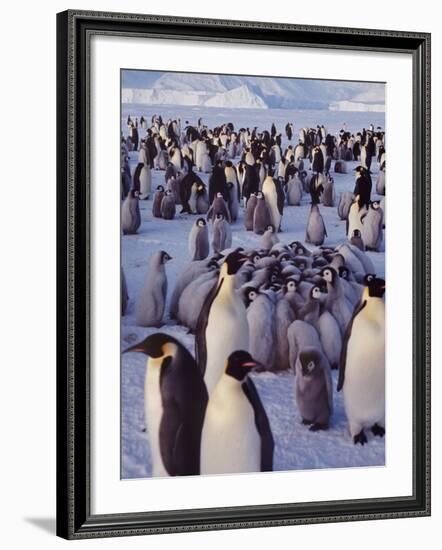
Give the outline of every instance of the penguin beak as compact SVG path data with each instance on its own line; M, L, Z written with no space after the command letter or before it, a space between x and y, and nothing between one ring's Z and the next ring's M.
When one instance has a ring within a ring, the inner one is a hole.
M134 352L142 353L147 355L147 353L145 349L142 345L142 342L123 350L122 354L123 353Z

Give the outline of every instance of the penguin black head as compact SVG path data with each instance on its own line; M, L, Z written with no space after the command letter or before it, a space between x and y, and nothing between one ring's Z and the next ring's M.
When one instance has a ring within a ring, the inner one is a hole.
M364 283L368 288L368 293L370 297L382 298L385 292L385 280L381 278L378 278L372 274L368 274L364 279Z
M163 347L166 343L167 344L181 345L176 339L169 335L164 333L155 333L147 337L142 341L137 344L126 349L123 353L132 352L137 352L145 354L152 358L158 358L162 357L165 353Z
M253 358L247 351L239 350L234 352L228 357L226 366L225 373L239 381L243 381L253 368L258 366L257 362Z
M206 226L206 220L205 222L204 218L199 217L196 221L196 225L199 227L203 227Z
M157 190L157 191L162 192L164 192L164 187L162 185L158 185Z
M310 297L314 300L318 300L320 299L323 292L323 291L319 285L316 285L312 287L310 291Z
M225 216L224 218L224 214L220 213L217 213L215 217L216 220L224 220Z
M256 287L249 286L244 289L245 303L245 304L247 308L257 297L259 293L259 291Z
M232 252L227 256L225 261L227 266L227 274L232 275L236 274L242 266L248 259L242 252L241 249L237 249Z
M339 275L342 279L349 280L349 269L345 266L339 266L338 270L339 274Z
M270 232L274 233L274 226L271 224L270 224L266 227L266 231L272 231Z
M318 367L321 363L321 357L319 353L315 348L307 348L300 352L299 359L301 364L301 368L303 377L311 377L315 375L318 370Z
M371 208L375 210L378 210L380 207L380 202L378 201L373 201L370 205Z
M336 279L337 273L335 269L329 266L328 266L324 268L323 268L320 273L324 280L328 282L329 283L333 284Z
M361 237L361 233L359 229L355 229L353 232L353 237Z
M233 165L231 161L230 160L226 160L225 163L225 167L232 167Z
M167 252L163 251L161 251L161 263L165 264L167 261L172 260L172 258Z
M297 289L298 285L296 280L294 279L289 279L286 283L284 287L284 292L295 292Z

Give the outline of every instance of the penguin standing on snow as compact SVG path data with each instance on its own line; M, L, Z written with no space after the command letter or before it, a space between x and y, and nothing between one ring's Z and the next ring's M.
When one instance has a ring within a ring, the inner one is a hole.
M254 193L250 195L250 196L247 202L244 214L244 223L246 231L253 231L253 225L254 213L257 202L257 195Z
M341 356L339 378L337 390L343 390L344 404L351 435L355 444L359 443L363 445L368 441L364 429L371 429L373 434L382 437L385 432L385 305L383 299L385 288L385 281L372 275L368 275L365 281L366 285L360 305L356 310L346 332Z
M124 235L132 234L136 234L141 224L141 219L140 212L138 195L136 191L132 189L129 192L126 198L123 203L121 216L122 230Z
M286 135L288 140L291 141L293 136L293 124L291 123L287 123L285 129Z
M161 202L160 210L162 218L170 220L174 218L176 211L175 198L171 190L165 191L165 193L163 198Z
M147 277L143 287L138 297L136 311L136 315L137 325L146 327L153 326L161 326L165 308L165 304L167 292L167 280L165 268L165 263L172 259L170 255L162 250L153 254L149 263L149 269Z
M272 176L268 175L264 181L262 189L262 192L266 200L267 205L269 209L272 224L277 232L281 230L281 222L283 214L283 208L285 197L280 182L276 180L274 180Z
M362 226L361 233L363 241L367 250L379 251L383 240L383 212L381 207L379 201L374 201L369 205L367 213L361 216L361 222Z
M228 205L224 199L221 193L218 193L216 197L214 198L212 203L207 213L207 220L214 219L216 218L217 214L222 214L227 221L231 224L231 219L229 210Z
M161 204L163 199L165 195L165 191L163 186L159 185L156 190L154 195L152 207L152 213L154 217L160 218L162 217L161 212Z
M298 360L296 364L295 389L295 396L298 407L301 414L303 423L310 426L310 431L326 430L329 426L329 420L333 410L332 389L332 381L330 367L328 361L320 349L313 347L306 347L300 351Z
M253 220L253 229L254 233L258 234L262 234L265 232L269 225L272 225L272 221L269 209L265 198L262 192L258 192L256 196L256 205L254 209Z
M231 229L229 224L222 213L218 213L215 217L213 224L213 231L212 246L214 253L220 253L224 250L231 247L232 243L232 234Z
M229 192L227 184L226 176L222 161L220 160L216 162L209 180L208 190L209 194L209 202L212 203L215 198L220 193L225 201L228 202L229 200Z
M199 316L195 340L197 365L201 368L209 395L222 375L227 357L234 351L240 349L249 350L249 332L246 309L241 297L235 291L235 275L248 258L237 249L229 254L222 265L217 284L207 298ZM222 333L219 328L223 327Z
M353 246L356 246L359 250L364 251L365 251L365 246L361 235L361 231L358 229L354 229L353 232L350 242Z
M279 242L279 238L275 232L275 229L272 224L268 225L262 237L261 242L262 247L264 250L268 250L272 249L273 246Z
M258 364L248 352L241 350L236 350L226 359L224 372L209 400L204 421L201 438L201 474L218 474L269 471L273 470L274 441L267 415L262 404L255 386L248 374Z
M198 218L192 227L191 231L190 231L188 243L189 247L189 251L192 261L203 260L208 256L209 252L209 248L208 227L206 221L202 218Z
M312 204L311 207L307 223L306 232L306 242L319 246L323 244L327 233L324 221L320 213L319 208L317 204Z
M181 343L170 335L155 333L136 345L129 348L124 352L138 352L147 355L144 408L153 466L152 477L199 475L200 467L201 434L208 397L201 373L191 355Z
M249 327L250 347L250 352L256 360L265 368L270 370L274 364L276 336L275 328L275 297L273 292L260 292L256 287L246 287L245 291L245 299L247 310L247 318Z

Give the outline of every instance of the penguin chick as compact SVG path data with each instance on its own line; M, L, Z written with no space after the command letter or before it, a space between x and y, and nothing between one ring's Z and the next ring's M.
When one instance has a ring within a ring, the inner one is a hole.
M122 205L122 212L121 216L122 222L122 230L124 235L135 234L138 230L141 224L141 218L140 213L138 193L132 189L128 194Z
M154 195L152 207L152 213L154 217L160 218L162 217L161 210L161 204L164 197L165 193L164 187L161 185L159 185L156 190Z
M353 234L350 240L350 243L354 246L356 246L359 250L364 251L365 251L365 246L361 236L361 231L358 229L353 229Z
M171 190L167 190L162 200L160 209L162 218L170 220L175 217L176 210L175 199Z
M249 331L250 352L259 363L269 369L273 366L274 360L276 338L275 313L275 298L273 293L260 292L257 288L250 286L245 289L245 293Z
M164 314L167 291L167 280L165 268L165 263L173 258L164 251L160 251L153 254L150 260L148 273L143 287L137 299L136 314L137 325L146 327L153 326L161 326Z
M213 225L213 229L212 246L214 253L219 253L226 249L231 247L232 243L232 234L231 229L229 224L222 213L217 213L214 220Z
M268 225L262 237L261 241L261 245L264 250L270 250L275 244L279 242L279 238L275 232L275 230L274 226L270 224L271 225Z
M189 234L188 244L190 256L193 261L200 260L204 260L209 254L209 246L208 229L206 221L202 218L198 218L193 225Z
M295 391L295 396L297 405L302 418L302 423L310 426L310 431L326 430L329 426L329 421L333 410L332 383L330 367L328 361L322 352L314 347L307 346L300 351L298 360L296 364Z
M307 223L306 232L306 242L313 244L317 246L322 245L327 235L327 233L323 219L320 213L319 208L317 204L312 204L311 207Z

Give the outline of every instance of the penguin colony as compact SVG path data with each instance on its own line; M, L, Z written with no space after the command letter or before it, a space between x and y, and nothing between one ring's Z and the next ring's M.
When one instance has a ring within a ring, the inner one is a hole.
M125 350L146 355L145 412L154 476L164 476L273 471L274 436L251 373L289 371L293 376L293 405L297 408L299 420L311 433L333 428L333 394L342 391L349 433L355 445L365 445L371 438L385 435L385 281L377 275L368 251L383 251L385 218L385 133L378 127L352 134L345 128L334 136L322 126L300 129L296 145L293 123L286 124L287 147L282 148L282 137L273 123L271 131L236 127L231 122L211 129L200 119L195 126L153 115L151 121L128 118L129 136L121 139L121 184L123 244L141 229L140 201L152 199L152 217L167 221L195 215L192 228L182 241L188 250L188 263L180 266L174 287L168 290L167 264L173 258L158 246L151 256L144 283L137 297L128 294L128 271L122 267L122 316L133 306L139 327L158 327L176 324L186 327L196 340L193 354L176 337L157 331ZM284 209L298 207L302 201L311 203L303 241L285 241ZM357 161L354 188L336 196L333 174L348 174L350 161ZM321 210L334 208L343 237L329 246L327 230ZM257 236L252 240L235 243L235 225ZM164 170L164 184L152 189L152 171ZM377 163L379 175L373 187L371 166ZM137 152L137 163L132 175L128 161ZM332 370L339 370L334 384Z

